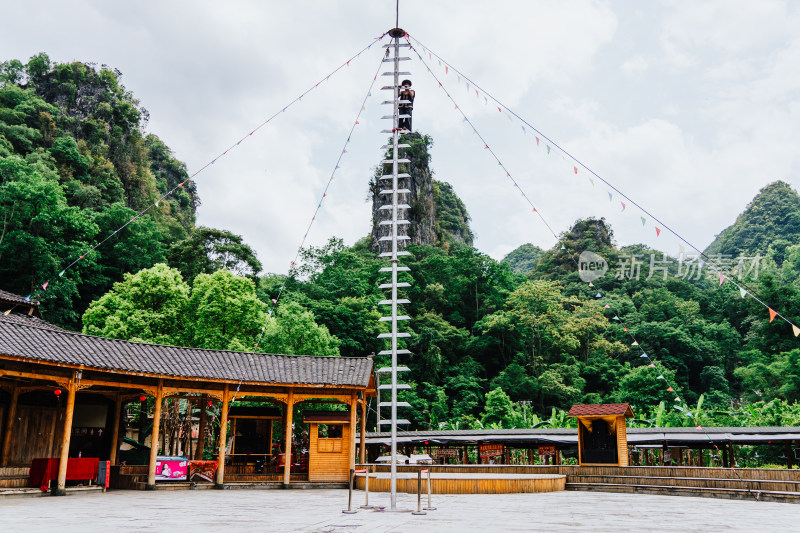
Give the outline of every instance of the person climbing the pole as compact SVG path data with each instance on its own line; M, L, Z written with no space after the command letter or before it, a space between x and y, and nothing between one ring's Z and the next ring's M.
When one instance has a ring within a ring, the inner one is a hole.
M407 115L407 118L400 118L398 124L398 129L402 130L411 131L412 127L412 121L413 103L415 96L415 91L410 88L412 84L410 80L403 80L399 94L400 101L404 103L399 103L399 115Z

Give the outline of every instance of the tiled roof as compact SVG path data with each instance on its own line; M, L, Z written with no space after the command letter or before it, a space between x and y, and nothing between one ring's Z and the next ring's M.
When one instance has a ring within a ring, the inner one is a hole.
M619 403L617 404L600 404L578 405L573 405L567 415L568 416L604 416L615 415L620 416L633 417L633 413L628 403Z
M24 305L37 307L39 304L38 300L25 300L25 298L19 295L2 290L0 290L0 301L4 301L15 304L24 304Z
M24 324L0 315L0 358L5 355L36 361L49 362L71 365L82 365L86 368L112 371L133 372L157 376L224 380L236 382L274 383L368 387L373 365L371 358L298 356L252 353L180 347L133 342L86 335L67 331Z
M36 327L58 331L68 331L35 316L21 313L12 312L7 315L0 313L0 321L4 321L9 322L26 325L30 325Z

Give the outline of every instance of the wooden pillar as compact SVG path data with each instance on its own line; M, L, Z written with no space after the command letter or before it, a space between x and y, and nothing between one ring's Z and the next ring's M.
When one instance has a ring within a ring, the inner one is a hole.
M207 413L208 403L207 395L203 395L201 398L199 419L198 440L195 456L195 460L203 460L206 436Z
M356 438L355 440L357 419L356 417L358 408L357 403L357 398L356 393L351 393L350 408L350 464L349 469L355 469L356 447Z
M68 462L68 458L72 428L76 391L77 393L77 383L74 378L68 382L68 391L66 409L60 454L56 488L53 490L53 494L58 496L66 494L65 487Z
M148 475L147 482L145 486L145 490L156 490L155 476L156 464L158 453L160 424L163 399L163 380L159 379L155 398L153 419L150 448L150 454L148 466ZM143 413L139 416L146 416L146 413Z
M221 415L219 437L218 464L215 487L220 489L224 488L225 450L226 452L228 416L229 390L229 385L225 384L223 392L223 396L221 410Z
M367 411L366 394L363 403L362 401L361 409L360 432L360 448L359 457L360 463L364 464L368 462L366 458L365 436L366 430L366 421Z
M729 459L728 448L725 444L722 448L722 462L723 468L727 468L730 466Z
M5 426L3 434L2 448L0 452L0 466L7 466L14 423L19 394L19 389L15 381L13 387L10 402L7 414Z
M292 447L292 426L294 399L294 390L291 388L288 395L284 417L284 432L285 436L284 457L284 478L283 482L285 486L290 484L291 461Z
M557 448L555 451L555 463L558 467L559 466L562 464L561 454L561 450Z
M122 398L120 393L117 393L115 400L114 414L111 439L111 446L109 456L110 465L115 465L117 457L119 445L119 429L121 416L122 402Z
M268 448L268 456L271 462L272 457L273 443L274 421L271 417L269 420L269 425Z
M793 468L793 459L794 451L792 445L792 441L785 442L785 452L787 464L787 469L790 470Z
M465 446L463 448L463 464L465 465L469 464L469 459L468 448L469 447Z
M729 458L730 466L731 468L735 468L736 463L733 445L733 443L728 443L729 451Z

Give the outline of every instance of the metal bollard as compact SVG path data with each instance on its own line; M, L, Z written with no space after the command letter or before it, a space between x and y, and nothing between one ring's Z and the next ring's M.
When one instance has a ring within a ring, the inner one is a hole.
M365 504L359 507L365 509L371 509L375 507L370 505L369 504L368 500L369 498L369 480L370 472L368 465L364 471L365 473Z
M418 489L417 493L418 499L417 511L410 513L413 515L426 515L426 512L422 511L421 506L421 495L422 473L421 468L418 472Z
M352 496L353 484L355 473L354 469L350 469L350 476L348 498L348 505L347 509L342 511L342 513L347 514L355 514L357 511L352 510Z
M432 507L431 500L431 472L430 467L427 471L427 491L428 501L427 506L423 509L427 511L432 510L436 510L436 507Z

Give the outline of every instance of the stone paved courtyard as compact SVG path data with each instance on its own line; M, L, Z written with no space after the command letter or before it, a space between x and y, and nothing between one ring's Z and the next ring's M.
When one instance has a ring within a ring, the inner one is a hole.
M353 532L462 532L466 531L625 532L657 531L680 532L784 532L800 530L800 505L749 501L591 492L565 492L530 494L434 496L433 504L439 508L424 516L363 510L354 515L341 514L348 492L341 490L207 490L161 492L116 491L103 494L76 494L62 497L14 498L0 499L0 532L180 532ZM398 501L406 508L416 507L416 496L401 494ZM370 504L388 505L388 494L372 494ZM356 503L363 503L363 493L354 493Z

